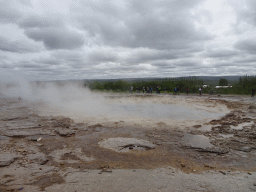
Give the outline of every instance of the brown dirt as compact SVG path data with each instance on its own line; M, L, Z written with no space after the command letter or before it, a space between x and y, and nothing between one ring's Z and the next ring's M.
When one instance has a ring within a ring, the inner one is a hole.
M200 131L201 125L194 125L194 129L188 133L196 135L204 135L213 139L210 143L219 148L228 149L228 153L222 154L216 153L210 150L200 150L200 148L194 148L187 145L184 136L185 131L174 129L165 129L165 122L158 123L159 130L145 129L141 129L135 126L124 127L116 123L114 127L107 127L100 124L96 124L89 126L82 123L76 123L71 119L67 117L58 117L40 116L25 105L24 101L16 99L1 99L0 106L7 109L0 113L0 136L10 136L8 142L1 140L2 144L0 148L3 153L13 153L21 155L13 164L16 166L23 166L27 164L33 164L26 156L30 154L43 153L48 160L45 165L47 167L55 167L65 172L70 167L81 170L90 169L101 169L105 168L114 169L151 169L170 166L181 170L187 173L199 173L209 170L231 170L256 171L255 161L256 127L256 119L247 116L251 105L239 102L233 102L224 100L208 101L208 103L216 103L225 105L232 110L229 114L219 119L212 120L207 124L212 125L211 131ZM98 142L105 138L122 137L143 139L151 142L157 145L155 149L140 151L130 150L126 153L120 153L99 147ZM39 177L31 177L30 185L38 186L42 190L51 185L64 183L65 181L61 175L57 173L50 172ZM15 180L13 173L3 175L6 183L0 185L1 192L7 190L6 186L10 186ZM66 137L62 137L55 133L55 128L63 128L77 131L74 134ZM70 149L73 153L69 152L62 154L59 162L49 155L56 150L63 150ZM246 122L253 122L250 127L244 127L240 130L231 129L230 125L236 126ZM86 156L95 158L91 161L86 161L80 158L75 150L81 147L81 153ZM233 134L233 137L225 138L219 138L218 134ZM41 141L28 140L32 136L36 138L42 137ZM26 150L16 152L22 145ZM76 161L69 164L68 160ZM7 189L15 192L15 188L11 189Z

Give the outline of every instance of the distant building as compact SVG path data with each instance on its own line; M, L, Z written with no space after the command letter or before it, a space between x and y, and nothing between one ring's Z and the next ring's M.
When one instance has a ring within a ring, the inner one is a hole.
M209 87L209 85L203 85L203 88Z

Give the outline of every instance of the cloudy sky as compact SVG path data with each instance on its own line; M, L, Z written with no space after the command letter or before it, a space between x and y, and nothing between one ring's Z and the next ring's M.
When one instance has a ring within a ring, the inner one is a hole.
M0 0L0 74L9 74L13 78L19 73L38 80L73 79L118 78L165 77L214 75L256 75L256 1L251 0L112 0Z

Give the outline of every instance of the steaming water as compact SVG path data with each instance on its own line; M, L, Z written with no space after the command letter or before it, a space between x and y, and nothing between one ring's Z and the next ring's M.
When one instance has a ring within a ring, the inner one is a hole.
M72 84L58 85L48 83L41 86L25 86L15 87L4 91L12 96L21 96L25 99L34 102L41 101L47 105L41 106L33 105L41 115L52 115L56 116L61 115L69 117L77 121L80 121L88 123L98 123L114 121L122 121L126 122L146 125L150 126L159 122L171 125L177 124L190 125L197 123L203 124L212 119L215 119L226 114L229 111L223 106L212 105L212 103L208 103L199 98L199 100L182 96L181 97L171 96L142 97L140 98L132 96L127 97L127 94L119 94L118 97L108 97L110 94L93 93L83 87Z
M88 97L76 98L76 100L66 100L65 105L59 106L57 108L62 110L58 111L53 110L52 112L56 114L61 114L70 117L75 120L90 123L99 123L113 121L123 121L127 123L133 123L150 126L159 122L164 123L167 125L182 125L186 126L197 124L202 124L207 122L225 115L228 111L225 107L215 106L208 107L209 104L201 101L197 101L193 99L188 100L183 97L177 99L170 96L166 97L140 98L131 97L117 98L105 98L95 95L93 99Z
M116 105L112 106L113 110L112 110L116 115L125 114L126 116L130 116L135 118L138 117L156 119L164 119L169 118L177 120L192 120L197 119L199 120L207 118L218 118L223 113L215 113L210 111L202 110L194 108L188 106L184 106L181 104L172 104L150 103L142 103L140 104L126 104ZM171 97L170 100L172 99Z

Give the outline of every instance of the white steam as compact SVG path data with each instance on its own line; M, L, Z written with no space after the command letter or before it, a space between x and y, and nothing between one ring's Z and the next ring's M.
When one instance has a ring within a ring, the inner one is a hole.
M221 108L212 106L211 108L204 106L207 104L199 104L192 99L188 102L184 97L173 97L169 96L165 97L159 97L139 98L132 96L129 94L121 94L122 97L118 97L118 95L98 93L99 92L92 92L84 86L82 83L67 81L42 82L30 81L23 76L17 75L15 79L1 79L0 94L9 97L20 97L25 100L32 102L41 115L53 115L58 116L60 115L69 117L75 120L90 123L119 122L123 122L133 124L138 124L152 127L153 124L162 126L182 124L182 125L203 123L213 118L217 118L227 112L226 108Z

